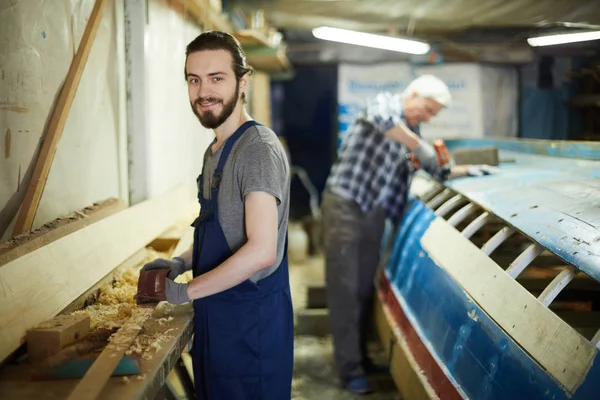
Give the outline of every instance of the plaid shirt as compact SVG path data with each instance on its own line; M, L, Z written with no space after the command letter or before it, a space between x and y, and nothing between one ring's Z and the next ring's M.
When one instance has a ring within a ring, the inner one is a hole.
M367 101L367 106L347 132L339 153L338 159L334 165L327 181L326 188L332 192L346 199L355 201L365 213L376 207L383 208L387 216L394 224L398 223L403 214L414 169L408 157L410 153L405 146L385 136L385 132L400 123L404 116L401 96L387 93L381 93ZM440 180L446 179L449 174L449 168L438 168L434 171L426 171L436 178ZM418 126L409 128L420 135Z

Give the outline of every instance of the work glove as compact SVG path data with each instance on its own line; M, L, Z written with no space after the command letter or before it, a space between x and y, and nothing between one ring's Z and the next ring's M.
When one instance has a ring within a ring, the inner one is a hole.
M481 165L468 165L467 168L467 175L469 176L476 177L495 174L499 172L499 169L495 167L488 165L483 164Z
M420 167L427 171L432 171L438 167L438 161L436 152L434 148L429 143L424 140L421 140L420 144L413 152L414 155L420 163Z
M180 257L175 257L171 260L159 258L145 264L140 271L141 272L146 270L161 269L169 269L168 278L174 280L178 276L186 272L185 261Z
M168 278L165 281L165 289L166 299L169 303L174 304L181 304L189 302L190 300L188 293L187 294L188 284L187 283L183 284L177 283L172 280Z

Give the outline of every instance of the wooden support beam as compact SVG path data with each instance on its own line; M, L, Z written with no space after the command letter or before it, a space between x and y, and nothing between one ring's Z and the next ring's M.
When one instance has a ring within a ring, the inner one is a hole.
M29 184L13 230L13 236L31 230L51 167L59 140L62 134L73 101L100 22L105 5L108 0L96 0L77 51L67 74L64 85L61 90L56 106L52 111L52 115L39 152L31 180Z
M62 310L116 267L175 223L184 218L188 218L193 203L188 196L189 192L183 185L167 193L124 210L66 236L0 267L0 360L3 360L20 346L27 330L56 315Z

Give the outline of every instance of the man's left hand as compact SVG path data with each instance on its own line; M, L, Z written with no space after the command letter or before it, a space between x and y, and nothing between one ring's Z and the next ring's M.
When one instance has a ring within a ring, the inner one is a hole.
M480 176L496 174L499 172L499 169L495 167L488 165L483 164L481 165L468 165L466 171L468 176L476 177Z
M169 303L174 304L181 304L186 303L191 301L187 292L188 287L187 283L183 284L177 283L172 280L168 278L165 281L165 287L166 299Z

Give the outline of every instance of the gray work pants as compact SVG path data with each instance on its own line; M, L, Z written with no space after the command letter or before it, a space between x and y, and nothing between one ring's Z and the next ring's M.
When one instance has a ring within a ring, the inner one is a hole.
M380 208L365 214L354 201L348 200L330 192L325 192L322 201L323 221L323 237L325 249L326 279L329 313L333 337L335 359L340 376L344 381L365 374L363 365L367 358L367 334L370 327L374 278L379 261L380 246L385 224L385 213Z

